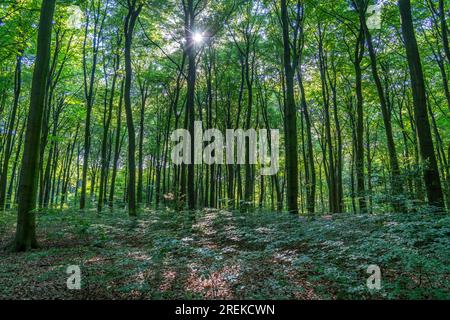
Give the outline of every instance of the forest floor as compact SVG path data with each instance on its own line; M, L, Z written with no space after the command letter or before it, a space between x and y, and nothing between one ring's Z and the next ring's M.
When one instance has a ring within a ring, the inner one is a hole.
M143 210L137 219L130 219L124 211L106 211L99 216L94 210L82 212L72 210L40 212L37 219L40 248L26 253L13 253L6 250L0 251L0 299L287 299L365 299L450 298L450 219L449 215L423 214L399 214L367 215L345 214L317 217L310 219L285 214L265 212L242 213L206 209L198 212L193 220L185 213L176 213L168 209L155 211ZM0 213L0 247L4 248L13 237L16 217L14 212ZM81 270L81 290L67 290L66 281L69 276L66 272L68 265L79 265ZM368 276L367 267L374 264L381 268L381 290L368 290L366 283Z

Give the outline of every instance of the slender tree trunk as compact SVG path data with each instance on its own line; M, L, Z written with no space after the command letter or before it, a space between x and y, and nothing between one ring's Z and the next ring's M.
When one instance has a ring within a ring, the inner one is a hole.
M195 138L194 133L195 111L195 95L196 73L196 54L194 38L195 24L194 0L187 0L187 5L185 9L185 27L186 49L188 60L187 91L186 111L188 119L187 124L187 128L191 137L191 148L190 152L191 163L187 165L187 201L189 210L195 210L195 187L194 154Z
M132 67L131 58L132 37L136 21L142 9L143 4L137 5L137 0L134 0L129 3L128 12L125 22L125 81L125 89L124 96L128 135L128 190L127 188L128 196L128 208L130 216L136 216L136 169L135 160L136 142L132 111L131 100Z
M298 76L298 80L300 89L301 97L302 114L304 118L306 136L305 165L304 163L305 169L306 197L306 203L307 211L310 215L314 214L315 208L316 180L316 176L314 158L314 152L312 140L312 133L310 116L308 106L306 100L306 96L303 83L303 76L299 67Z
M362 81L362 74L361 65L364 49L364 32L361 26L355 46L355 50L354 65L355 69L356 91L357 100L356 111L356 134L355 157L356 180L359 209L361 213L365 213L366 211L365 187L364 174L364 117L363 104Z
M285 133L286 155L287 183L287 201L288 211L294 214L298 214L298 165L297 142L297 118L296 107L294 97L294 71L291 64L291 53L289 35L289 30L288 13L286 0L281 0L281 15L283 34L284 60L284 66L286 77L286 92L285 115Z
M329 77L330 86L332 93L333 108L334 120L336 135L336 145L337 143L335 172L336 188L337 188L336 193L337 212L344 212L343 193L343 183L342 179L343 169L343 154L342 135L341 126L338 114L338 109L337 86L337 77L336 66L334 60L332 62L332 67L333 77Z
M73 141L70 147L70 153L69 153L64 176L63 181L63 185L62 189L61 196L60 208L62 209L66 201L67 197L68 189L70 181L71 175L72 164L75 147L79 132L80 126L78 123L76 130L73 140ZM78 166L76 167L77 171L78 171Z
M402 197L403 191L403 184L398 160L397 153L392 130L390 109L388 109L388 104L386 100L386 95L383 88L378 71L376 54L373 46L371 34L367 26L366 21L365 12L366 10L362 3L363 1L360 0L358 7L360 22L364 30L368 50L371 63L372 74L378 93L386 137L387 147L389 156L391 177L390 182L393 196L392 203L393 207L396 212L404 212L406 209L403 202L398 198Z
M24 133L26 125L25 123L20 130L19 139L12 170L11 177L7 193L6 202L6 208L9 209L12 205L12 196L14 188L14 186L16 183L15 181L17 165L19 164L19 156L20 158L22 152L23 138Z
M22 58L22 52L19 52L16 58L16 64L14 78L14 97L10 119L7 131L6 140L6 146L4 150L3 162L0 180L0 210L3 210L5 206L6 190L9 165L9 161L12 153L12 140L14 132L15 124L19 102L21 90Z
M143 152L144 130L144 119L145 111L146 97L146 93L142 93L140 94L144 95L141 100L140 118L139 141L139 148L138 171L138 178L137 199L137 203L140 204L142 203L143 195Z
M318 27L319 33L319 60L320 72L322 83L322 96L324 105L325 127L326 142L327 147L324 151L324 158L326 159L328 153L328 180L327 178L329 189L329 209L330 213L335 213L339 212L339 202L338 200L335 167L334 151L331 133L330 108L329 106L330 100L326 75L327 62L323 47L323 41L324 35L320 23Z
M117 115L117 120L115 136L115 141L113 161L113 169L111 179L110 191L109 196L109 205L112 209L113 206L115 190L115 185L117 173L118 163L120 155L121 135L121 126L122 108L124 88L124 80L121 81L120 97Z
M118 72L120 65L120 56L116 55L114 63L114 72L108 106L108 108L106 111L107 95L107 90L105 96L105 105L104 112L105 110L102 142L101 151L101 168L100 185L100 189L97 207L98 212L101 212L103 207L105 198L104 191L106 188L106 183L108 167L107 151L108 137L112 116L113 107L116 84L118 76Z
M82 186L80 198L80 209L84 209L86 205L87 175L89 166L89 159L91 144L91 130L90 130L92 111L94 100L94 89L95 77L100 41L100 39L102 32L104 20L106 16L106 12L103 13L103 17L100 16L100 6L97 10L94 4L94 27L93 25L94 32L92 37L93 45L92 52L93 52L91 69L88 75L87 64L86 60L87 58L86 46L88 37L89 17L89 12L85 28L85 37L83 45L83 60L84 82L84 86L86 105L85 133L84 136L84 153L83 158L82 181ZM98 6L101 5L99 1Z

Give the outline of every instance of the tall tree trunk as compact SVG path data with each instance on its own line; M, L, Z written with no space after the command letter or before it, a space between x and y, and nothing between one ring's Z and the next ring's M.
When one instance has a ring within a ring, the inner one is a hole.
M335 127L336 135L336 142L337 146L336 155L335 173L336 187L337 188L336 193L337 212L344 213L343 192L343 183L342 179L343 169L343 154L342 135L341 126L338 114L337 82L337 74L336 67L334 59L332 61L332 72L333 76L328 75L330 86L332 92L333 110L333 115Z
M328 154L328 179L327 179L329 190L329 209L330 213L335 213L339 212L339 202L338 200L335 168L335 164L333 143L331 135L331 126L329 105L330 101L326 74L327 64L327 58L323 48L323 43L324 33L320 24L318 25L319 37L319 65L321 78L322 96L324 105L325 127L326 147L327 145L326 152L324 149L324 159L326 159Z
M85 37L83 45L83 60L84 82L84 89L86 104L85 135L84 133L84 153L83 158L82 181L82 188L80 198L80 209L84 209L86 205L87 175L89 166L89 159L91 144L91 132L90 130L92 111L94 100L94 86L96 69L101 36L104 22L107 13L105 8L102 17L100 11L101 11L100 7L96 8L93 4L94 10L94 31L92 37L93 44L92 51L93 54L92 59L92 64L90 70L90 74L88 74L87 65L87 55L86 48L88 36L89 18L89 13L87 13L87 20L85 28ZM98 6L102 5L99 1Z
M245 78L247 90L247 109L245 125L246 130L249 130L251 126L251 121L253 102L253 72L254 64L249 62L250 56L249 58L250 52L245 57ZM248 208L252 207L253 192L254 184L252 176L252 171L253 167L250 163L250 137L245 144L246 148L246 152L245 175L245 182L244 197L245 203L244 207ZM249 69L252 68L252 71Z
M146 102L147 94L146 92L141 92L142 97L141 100L140 118L139 141L139 148L138 171L138 178L137 199L137 203L140 204L142 203L143 195L143 152L144 130L144 124L145 106Z
M291 64L291 53L289 35L289 21L286 0L281 0L281 16L283 37L284 59L284 65L286 81L285 123L285 134L286 156L287 182L287 201L288 211L294 214L298 214L298 165L297 142L297 118L296 107L294 97L294 70Z
M131 58L132 37L136 21L142 9L142 4L137 5L137 0L129 1L128 14L125 20L125 85L124 99L128 133L128 186L127 190L128 194L128 208L130 216L136 216L136 196L135 192L136 186L136 169L135 160L136 142L132 111L131 100L132 67Z
M55 4L56 0L42 0L37 45L37 53L33 75L30 102L30 107L26 132L19 188L19 202L17 224L15 240L15 251L24 251L28 249L37 247L35 227L35 214L38 176L39 162L39 148L46 86L49 68L52 27L53 16L55 9Z
M305 127L306 135L305 166L306 199L307 212L311 215L314 214L315 208L316 180L316 176L314 158L314 152L312 140L312 131L311 124L310 115L308 107L306 100L306 96L303 83L303 77L300 67L298 73L298 80L300 89L302 113L304 118Z
M365 188L364 173L364 116L363 105L362 82L362 72L361 65L364 49L364 32L361 25L360 28L355 46L354 66L355 70L356 90L357 101L356 108L356 133L355 156L356 182L357 188L357 194L360 212L365 214L366 210Z
M118 163L120 155L121 135L121 128L122 108L124 88L124 80L121 81L120 97L117 115L117 119L115 137L115 141L113 161L113 169L111 179L110 191L109 196L109 205L112 209L113 206L115 190L115 185L117 173Z
M194 155L195 137L194 133L195 111L195 95L196 73L196 54L194 38L195 24L195 15L194 0L187 0L187 5L185 9L185 27L186 49L188 60L187 91L186 111L188 119L187 124L187 128L191 137L191 148L190 152L191 156L191 163L187 165L187 201L189 210L195 209L195 186Z
M403 185L394 139L392 130L390 108L389 110L385 95L378 71L377 64L377 59L374 47L372 41L372 36L367 26L366 19L366 5L364 5L363 0L359 0L359 4L356 6L359 13L360 22L364 31L366 42L370 57L372 74L376 87L380 102L380 104L385 131L390 164L391 181L390 181L393 199L391 200L393 207L396 212L404 212L406 209L404 203L399 199L403 193Z
M111 122L112 118L112 114L114 101L114 97L116 85L120 63L120 56L116 55L114 62L114 73L112 82L110 95L108 103L108 108L106 111L107 95L107 89L105 95L105 101L103 131L102 143L101 150L101 168L100 185L100 189L97 207L98 212L101 212L104 204L104 191L106 188L106 183L108 167L107 151L108 137Z
M398 2L401 16L402 32L405 45L410 73L414 107L414 115L421 159L424 165L423 174L429 204L441 208L445 208L439 173L437 164L427 111L427 104L424 79L419 52L414 30L411 11L410 0L399 0Z

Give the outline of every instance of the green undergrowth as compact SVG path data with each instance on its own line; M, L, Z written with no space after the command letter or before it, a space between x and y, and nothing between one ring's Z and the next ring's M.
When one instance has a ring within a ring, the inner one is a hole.
M123 210L107 211L100 215L93 211L47 211L37 215L39 248L25 253L14 253L6 250L0 251L0 298L47 299L333 299L450 299L449 269L450 249L450 216L430 213L367 215L345 214L310 218L298 217L284 213L260 212L245 213L206 209L192 214L168 210L142 210L137 218L131 220ZM15 212L0 213L0 246L5 247L13 238L15 226ZM66 284L68 276L66 272L68 265L78 265L81 270L81 290L68 290ZM367 289L368 265L378 265L381 271L381 290Z

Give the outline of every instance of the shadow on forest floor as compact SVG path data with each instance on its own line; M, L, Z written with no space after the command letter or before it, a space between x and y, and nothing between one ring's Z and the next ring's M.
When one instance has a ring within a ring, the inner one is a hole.
M177 213L170 210L143 210L137 219L129 219L124 211L107 211L98 216L95 211L79 212L72 210L47 212L38 215L38 238L41 248L25 253L0 252L0 299L248 299L425 299L429 298L450 299L449 263L450 241L450 217L434 214L402 214L365 215L345 214L307 219L286 214L266 212L245 213L206 209L198 212L192 221L186 213ZM15 220L14 211L0 215L0 246L5 246L13 236ZM366 287L368 265L377 264L381 270L381 290L371 291ZM68 290L66 269L70 265L78 265L81 269L81 290Z

